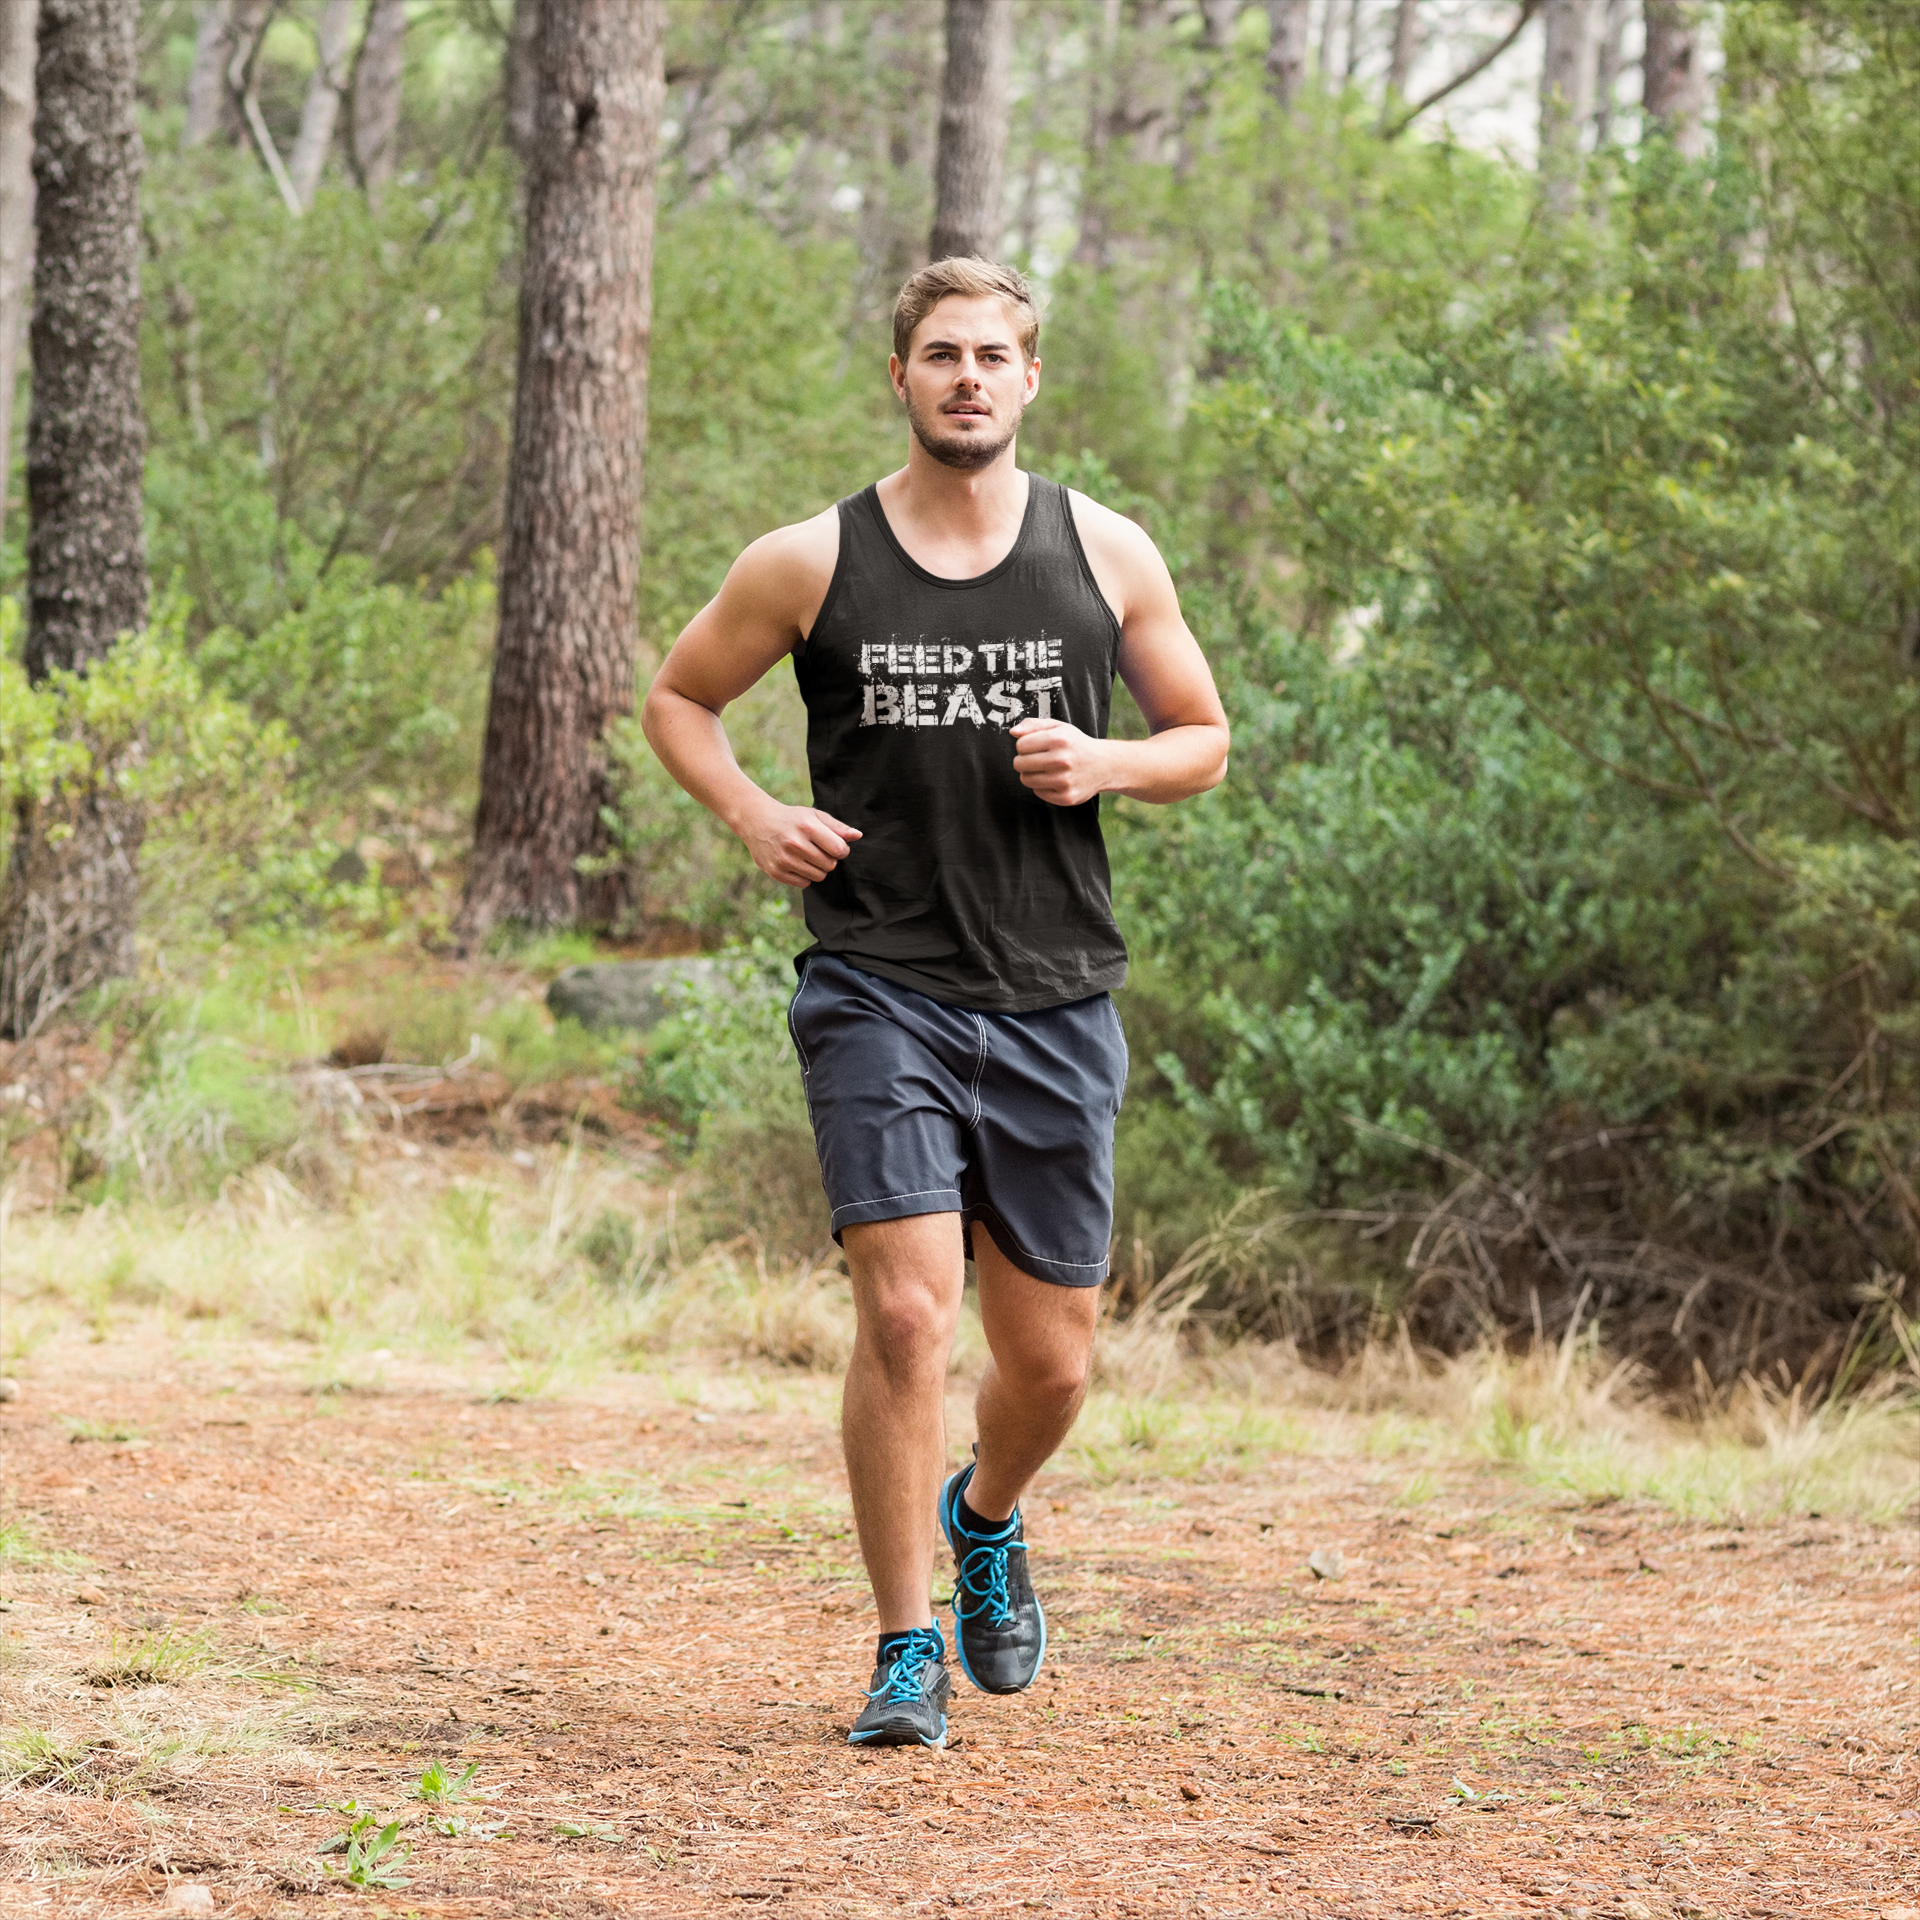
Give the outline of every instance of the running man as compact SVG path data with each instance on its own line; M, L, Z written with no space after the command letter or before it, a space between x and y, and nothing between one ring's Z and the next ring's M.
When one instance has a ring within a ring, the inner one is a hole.
M849 1736L854 1745L944 1745L950 1682L930 1596L938 1536L955 1555L954 1639L967 1678L990 1694L1024 1690L1041 1670L1047 1629L1029 1574L1019 1498L1068 1432L1084 1397L1111 1232L1113 1135L1128 1063L1112 992L1126 977L1098 814L1103 792L1168 803L1211 789L1225 774L1229 730L1211 676L1153 542L1127 518L1016 466L1015 435L1039 387L1038 314L1016 270L972 258L939 261L909 278L894 309L891 377L910 429L906 466L818 516L754 541L666 658L645 704L646 737L674 778L740 837L764 873L803 892L810 945L789 1015L837 1239L848 1258L859 1326L844 1393L843 1433L855 1518L881 1630L873 1686ZM741 773L722 727L723 710L790 654L806 709L813 806L780 804ZM975 1460L948 1475L943 1386L970 1257L992 1359L978 1390ZM1106 738L1116 671L1148 720L1147 740Z

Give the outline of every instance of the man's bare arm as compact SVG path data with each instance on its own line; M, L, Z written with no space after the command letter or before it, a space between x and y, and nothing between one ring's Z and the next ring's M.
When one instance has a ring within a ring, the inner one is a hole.
M1152 730L1147 741L1097 740L1065 722L1030 720L1015 725L1016 768L1028 788L1055 805L1077 805L1103 791L1163 804L1209 790L1224 778L1229 741L1227 721L1205 659L1181 615L1171 576L1149 537L1130 521L1076 494L1071 497L1075 520L1100 589L1114 607L1122 632L1120 673Z
M825 877L861 836L857 830L816 808L783 805L749 779L735 760L720 717L725 707L764 677L810 628L830 583L838 551L837 510L775 532L753 543L734 564L715 599L688 624L655 677L641 717L648 743L675 779L740 838L762 871L782 884L802 886Z

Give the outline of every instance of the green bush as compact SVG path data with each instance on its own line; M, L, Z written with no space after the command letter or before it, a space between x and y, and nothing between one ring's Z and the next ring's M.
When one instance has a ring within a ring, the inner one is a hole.
M59 671L30 684L9 641L21 618L16 601L0 599L0 857L26 806L41 810L57 837L60 815L92 790L107 790L140 806L147 822L141 853L143 933L152 941L177 943L310 918L335 906L364 903L364 896L326 878L333 849L311 842L295 781L296 743L278 721L260 721L204 683L186 644L186 603L177 597L162 602L149 629L124 639L83 675Z

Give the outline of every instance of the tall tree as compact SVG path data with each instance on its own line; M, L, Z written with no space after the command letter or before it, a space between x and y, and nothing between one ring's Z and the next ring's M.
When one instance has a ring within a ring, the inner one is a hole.
M996 256L1003 228L1002 180L1008 129L1008 103L1013 31L1012 0L945 0L946 51L935 165L935 211L930 242L930 259L938 260L958 255Z
M469 943L499 921L547 927L606 917L613 903L605 889L584 884L577 863L604 847L603 810L611 801L604 733L611 720L632 710L658 136L664 93L663 0L577 0L542 7L537 43L538 92L528 182L513 448L500 570L500 610L475 835L459 929Z
M1596 147L1605 148L1613 139L1618 102L1617 98L1620 79L1625 67L1624 36L1630 10L1630 0L1604 0L1596 59L1594 121Z
M1581 135L1591 114L1595 47L1593 0L1544 0L1545 44L1539 94L1539 163L1549 211L1558 218L1571 214L1578 197Z
M504 72L508 144L516 154L526 156L534 138L538 84L537 43L541 0L514 0Z
M1308 0L1265 0L1269 22L1269 44L1266 57L1268 85L1276 100L1284 108L1291 108L1304 77L1307 61L1309 15Z
M1646 120L1663 131L1679 151L1691 159L1704 152L1707 81L1701 47L1701 0L1644 0L1643 113Z
M0 0L0 526L4 525L11 452L17 357L31 248L34 73L38 0Z
M375 0L354 68L351 99L351 155L355 176L370 199L377 203L396 166L404 64L405 0Z
M145 430L139 378L140 242L138 187L142 157L136 114L138 0L42 0L36 68L34 304L31 331L33 378L27 461L29 515L27 672L39 680L55 669L83 670L147 617L148 579L142 513ZM60 821L34 811L18 823L0 920L0 1030L26 1033L72 995L132 968L139 813L112 793L83 796Z
M1389 100L1396 101L1405 97L1420 44L1420 24L1418 14L1418 0L1396 0L1388 77L1386 90Z
M231 54L231 0L204 0L199 16L194 53L189 75L186 116L182 136L182 148L191 149L212 140L221 129L227 107L226 70Z
M302 207L311 205L331 147L342 100L349 79L352 33L357 0L325 0L316 26L317 60L303 104L300 124L287 171Z

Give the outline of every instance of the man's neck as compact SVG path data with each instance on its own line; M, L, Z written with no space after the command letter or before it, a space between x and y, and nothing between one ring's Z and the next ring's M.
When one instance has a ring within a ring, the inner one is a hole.
M881 494L890 515L959 538L988 537L1025 514L1028 478L1016 465L1017 441L1008 446L988 467L974 470L957 469L938 461L910 434L907 465L881 483Z

